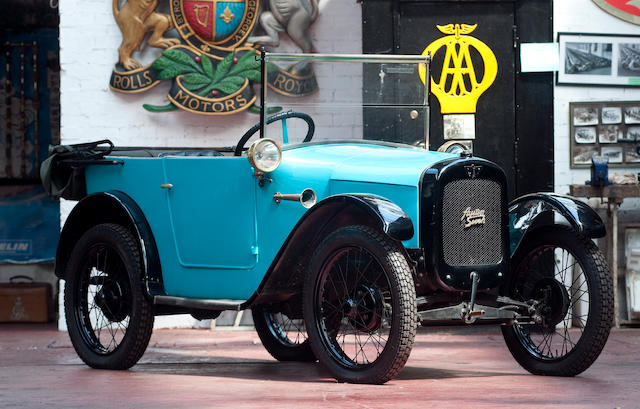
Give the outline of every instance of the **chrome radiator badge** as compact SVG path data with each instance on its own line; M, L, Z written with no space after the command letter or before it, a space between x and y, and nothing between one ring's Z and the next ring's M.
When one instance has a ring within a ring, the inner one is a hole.
M460 222L464 225L464 229L468 228L475 225L484 225L486 222L485 210L477 209L471 211L471 207L467 207L463 212Z

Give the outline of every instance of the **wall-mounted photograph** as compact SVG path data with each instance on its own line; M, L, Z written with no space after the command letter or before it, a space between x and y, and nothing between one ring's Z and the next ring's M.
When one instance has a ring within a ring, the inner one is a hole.
M595 155L606 156L609 160L609 167L637 167L640 162L640 155L635 151L640 142L640 101L591 101L589 102L570 102L569 107L570 139L570 159L572 168L588 168L591 164L591 158Z
M560 50L560 67L557 78L557 84L623 86L640 86L640 36L616 35L577 33L558 33L558 39Z
M579 126L596 125L599 123L598 112L598 108L594 107L577 107L573 109L573 126Z
M640 142L640 126L634 126L632 127L628 127L626 136L629 141L632 142Z
M636 43L629 43L619 44L620 52L618 56L618 75L630 77L640 77L640 42Z
M619 138L622 134L621 130L618 126L614 125L601 125L598 130L598 137L599 143L604 144L617 143Z
M636 124L640 123L640 106L629 106L624 109L624 122L627 124Z
M609 163L623 163L623 158L622 147L616 146L610 147L602 147L600 155L609 159Z
M621 107L602 107L602 124L617 124L622 122L622 111Z
M624 161L628 163L636 163L640 162L640 156L637 152L635 147L630 146L625 148L624 157Z
M590 165L592 157L599 155L599 149L595 147L591 146L583 146L574 148L573 153L573 163L578 164L586 165Z
M565 49L564 67L566 73L580 75L611 75L612 50L613 48L612 43L587 42L567 42Z
M592 144L596 142L596 127L576 127L574 134L575 142L579 144Z

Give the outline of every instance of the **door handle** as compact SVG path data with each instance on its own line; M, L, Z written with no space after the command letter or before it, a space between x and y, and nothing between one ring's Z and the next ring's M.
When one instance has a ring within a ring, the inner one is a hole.
M160 188L161 187L163 189L172 189L173 187L173 185L169 183L165 183L167 184L161 184Z

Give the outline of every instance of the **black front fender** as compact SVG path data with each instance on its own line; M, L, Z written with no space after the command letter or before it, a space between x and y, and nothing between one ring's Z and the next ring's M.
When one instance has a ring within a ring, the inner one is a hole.
M79 201L68 216L61 233L56 256L55 273L59 278L64 278L67 262L76 243L87 230L96 225L104 223L116 223L129 229L137 240L140 245L144 277L149 295L164 295L164 290L160 262L155 241L148 223L143 213L134 200L122 192L110 191L90 195Z
M379 196L363 194L341 194L328 197L314 205L298 222L281 248L254 297L246 305L280 301L300 292L307 263L317 245L326 235L339 228L350 225L366 225L378 229L395 240L402 241L412 238L414 234L413 223L408 215L398 206L389 200Z
M512 255L528 231L544 226L558 224L554 216L560 214L574 230L590 238L597 238L605 236L606 232L605 224L595 211L585 203L572 197L550 193L535 193L520 197L511 202L509 206L510 248Z

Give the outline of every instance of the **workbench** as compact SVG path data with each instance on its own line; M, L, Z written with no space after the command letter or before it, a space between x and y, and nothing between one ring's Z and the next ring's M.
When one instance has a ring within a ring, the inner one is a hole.
M613 184L602 187L596 187L588 185L570 185L570 195L577 197L596 198L607 198L608 203L607 214L606 258L611 270L614 287L614 322L616 327L619 327L619 320L618 316L619 304L617 288L618 284L618 208L625 198L636 197L640 197L640 185L636 184Z

